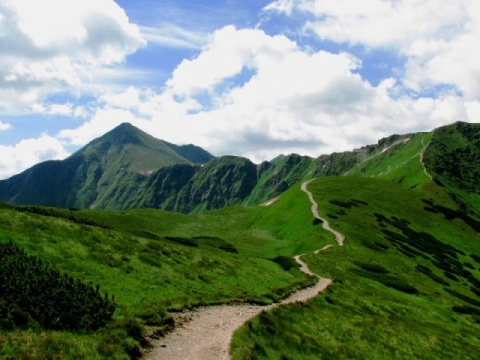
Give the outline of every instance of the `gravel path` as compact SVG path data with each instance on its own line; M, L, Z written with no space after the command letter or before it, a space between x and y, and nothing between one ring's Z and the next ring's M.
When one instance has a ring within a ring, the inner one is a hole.
M432 180L433 180L433 178L429 173L425 165L424 160L424 153L426 150L426 149L430 143L431 139L425 146L424 142L424 138L423 137L421 142L423 147L423 148L420 154L420 162L423 169L424 174Z
M303 302L313 297L328 287L331 283L330 279L322 278L312 272L301 259L304 254L293 257L300 266L300 270L305 273L319 278L318 282L313 286L296 292L280 302L267 306L262 306L245 304L235 305L224 305L203 307L192 311L176 314L174 318L176 325L176 329L163 338L152 341L153 347L152 351L145 355L145 359L180 360L230 360L229 351L231 339L234 332L248 320L262 312L270 310L276 307L297 302ZM318 215L318 206L314 200L312 195L307 189L308 182L302 184L302 190L307 193L312 203L312 214L323 221L323 227L335 234L339 245L343 245L344 236L330 228L327 222ZM328 245L314 253L328 249L332 245Z
M305 192L308 196L312 204L311 209L312 212L315 217L316 218L322 221L323 227L326 230L334 234L336 239L336 240L340 246L344 246L343 245L345 239L344 235L335 230L331 228L327 220L321 217L318 212L318 205L314 199L312 194L307 188L308 185L312 180L302 183L301 188L301 190Z

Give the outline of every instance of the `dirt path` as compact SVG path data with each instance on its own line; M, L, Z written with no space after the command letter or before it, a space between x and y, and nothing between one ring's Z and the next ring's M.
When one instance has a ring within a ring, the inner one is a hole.
M297 291L285 299L272 305L264 306L244 304L238 305L224 305L204 307L196 310L175 315L175 322L180 325L171 333L164 338L153 341L154 350L146 355L145 359L180 360L207 360L212 359L225 360L229 359L229 348L233 332L251 318L262 312L267 311L279 306L299 302L303 302L315 296L330 284L332 280L319 277L319 281L314 286ZM305 273L316 276L300 258L303 255L299 255L294 258Z
M423 148L420 154L420 162L423 169L424 174L432 180L433 180L432 176L429 174L424 162L424 153L430 142L425 145L424 143L424 139L423 137L421 142L423 147Z
M153 350L145 356L145 359L180 360L208 360L212 359L219 360L230 360L229 351L231 339L234 332L248 320L262 312L267 311L279 306L299 302L303 302L315 296L332 284L330 279L323 278L313 273L301 259L304 254L293 257L300 266L300 270L309 275L320 278L314 286L295 292L285 299L277 303L267 306L262 306L245 304L235 305L225 305L204 307L191 311L174 315L174 319L177 326L174 331L168 334L163 338L153 341ZM323 227L334 234L339 245L343 245L344 236L331 228L326 220L322 219L318 214L318 206L314 200L312 195L307 189L308 182L302 184L301 189L307 193L312 203L312 214L323 221ZM328 245L314 252L316 254L333 246Z
M321 217L318 212L318 205L315 201L312 194L307 188L308 184L313 180L311 180L304 182L301 186L301 190L305 192L308 196L312 205L311 210L314 216L318 219L322 221L324 229L334 234L336 239L336 240L340 246L344 246L343 245L345 239L344 235L335 230L331 228L327 220Z

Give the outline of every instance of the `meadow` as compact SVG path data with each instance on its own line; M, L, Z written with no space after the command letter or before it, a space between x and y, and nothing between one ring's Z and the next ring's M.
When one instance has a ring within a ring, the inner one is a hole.
M168 326L171 312L203 305L236 302L248 302L260 304L269 304L313 283L315 279L306 276L284 260L301 252L312 251L319 246L317 226L313 224L307 196L298 199L298 190L287 192L275 210L269 207L234 207L193 215L185 215L146 209L121 212L78 210L65 210L37 207L12 207L4 205L0 212L0 241L4 243L12 241L28 254L41 260L58 271L93 287L99 285L100 292L115 296L116 308L112 322L100 330L75 332L46 330L34 321L1 334L1 355L7 357L21 357L30 354L28 358L37 359L53 356L57 358L126 358L138 356L144 343L143 336L148 331L159 331ZM278 217L278 211L285 213L284 217Z
M477 359L480 349L480 221L476 162L479 137L475 129L460 123L430 133L420 133L392 144L388 149L373 151L344 176L319 178L309 184L321 216L346 237L344 246L338 246L333 235L324 230L312 213L310 201L297 183L269 206L235 206L188 215L151 209L120 211L81 210L0 204L0 243L13 243L29 256L31 264L44 264L82 288L97 288L95 292L115 301L113 317L106 325L95 330L72 326L71 331L47 328L28 314L15 318L10 312L8 326L0 326L0 357L26 359L137 359L148 346L146 335L159 336L173 327L171 313L205 305L243 302L269 304L313 283L315 279L304 274L290 260L296 254L306 254L302 258L316 274L334 280L328 289L306 303L280 307L253 318L235 332L230 352L232 359ZM10 311L4 300L0 299L0 311ZM334 246L317 254L312 253L326 245ZM424 159L428 172L424 172L421 156L425 148Z
M480 304L478 300L480 240L479 233L466 222L458 218L446 220L444 213L428 211L430 197L435 197L435 204L450 208L456 205L442 188L433 183L424 186L422 191L412 191L386 181L350 177L317 179L308 186L318 203L321 215L326 217L334 228L346 235L344 247L335 246L318 254L309 254L304 257L312 270L321 276L334 279L334 283L326 291L305 304L279 308L254 318L235 333L231 353L233 359L436 359L440 358L475 359L480 351L480 341L477 336L480 328Z

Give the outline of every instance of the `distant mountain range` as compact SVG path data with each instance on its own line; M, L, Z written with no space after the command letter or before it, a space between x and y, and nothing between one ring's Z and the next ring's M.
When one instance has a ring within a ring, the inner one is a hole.
M101 137L96 139L63 161L46 161L8 179L0 181L0 200L16 205L31 204L68 208L85 208L119 210L135 208L154 208L187 213L239 204L259 204L278 195L299 181L323 176L340 175L348 173L361 175L374 166L376 158L394 153L397 148L406 146L417 134L395 135L380 140L377 144L350 151L325 155L315 158L293 154L277 156L274 160L257 165L245 158L233 156L215 157L203 149L193 145L180 146L156 139L128 123L124 123ZM447 165L449 173L457 174L454 185L461 191L462 187L468 186L478 192L475 178L480 180L478 151L480 143L479 125L459 122L435 131L431 144L435 145L434 150L425 152L425 161L440 181ZM463 144L460 150L455 145L457 141Z

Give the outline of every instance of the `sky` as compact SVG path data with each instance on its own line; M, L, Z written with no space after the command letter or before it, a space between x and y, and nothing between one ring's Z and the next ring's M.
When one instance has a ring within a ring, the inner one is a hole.
M66 158L89 142L124 122L129 122L157 138L176 144L196 144L217 156L232 155L247 157L256 163L289 153L314 156L355 149L390 135L430 130L457 121L480 122L480 1L473 0L116 0L0 0L0 179L5 179L42 161Z

